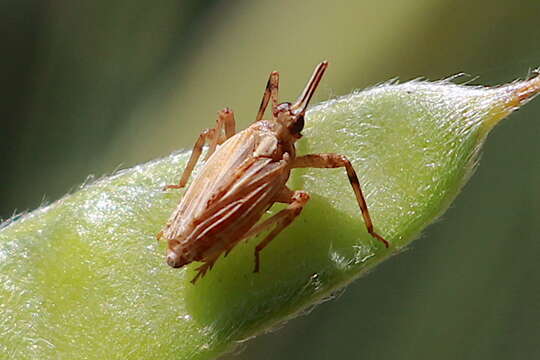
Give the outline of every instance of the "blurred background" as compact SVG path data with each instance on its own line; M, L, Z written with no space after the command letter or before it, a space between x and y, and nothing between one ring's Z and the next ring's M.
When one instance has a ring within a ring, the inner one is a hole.
M526 77L531 69L540 66L540 1L508 1L502 0L480 1L430 0L376 1L313 1L123 0L93 1L7 0L0 2L0 29L3 53L0 57L0 157L0 215L1 219L55 200L80 186L90 174L99 176L192 146L201 129L212 126L217 111L227 105L235 110L239 127L244 128L255 116L269 71L281 71L281 99L294 99L317 62L327 58L332 63L317 96L320 101L397 77L402 81L420 77L436 80L461 72L471 74L461 80L490 86ZM540 214L540 102L538 98L498 126L489 137L479 169L443 219L430 227L409 250L378 267L374 272L352 284L342 296L289 323L280 330L248 342L241 353L224 357L231 359L527 359L540 358Z

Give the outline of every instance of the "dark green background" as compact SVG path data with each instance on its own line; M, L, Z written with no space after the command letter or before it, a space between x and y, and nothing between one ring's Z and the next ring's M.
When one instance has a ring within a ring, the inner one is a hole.
M540 65L540 4L537 0L523 1L330 1L291 2L283 1L90 1L82 2L21 0L0 2L0 31L2 38L0 97L1 118L0 151L2 168L0 180L0 218L55 200L82 184L89 174L101 175L191 146L201 129L212 125L217 109L231 105L242 128L254 118L269 71L282 71L282 99L293 100L316 62L326 58L332 63L318 94L319 101L396 77L402 80L423 77L434 80L462 72L472 75L459 79L477 84L493 85L528 76L529 70ZM335 359L531 359L540 357L540 240L540 102L538 98L496 128L487 141L479 169L450 210L409 249L350 286L344 296L316 308L311 314L292 321L274 334L252 340L243 353L229 359Z

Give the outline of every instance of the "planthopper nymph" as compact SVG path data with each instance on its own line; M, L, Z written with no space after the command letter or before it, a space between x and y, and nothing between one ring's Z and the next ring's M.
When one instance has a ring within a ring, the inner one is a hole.
M356 197L367 231L388 248L388 242L375 232L357 176L350 162L345 156L335 153L296 155L295 142L302 137L306 109L329 63L325 61L318 65L302 93L294 104L288 102L278 103L279 73L274 71L270 75L257 116L253 124L241 132L235 133L235 123L233 111L227 108L219 112L215 128L205 130L200 134L179 183L164 187L177 189L185 187L206 143L209 145L205 164L186 191L180 203L161 232L157 236L168 241L166 260L171 267L179 268L194 261L204 262L197 269L198 273L192 281L194 283L208 271L222 254L227 255L238 242L255 236L262 232L270 231L256 246L254 252L255 261L254 272L258 272L260 264L259 253L285 228L299 215L310 198L306 191L289 189L286 183L293 168L333 168L344 167ZM286 208L264 221L258 222L263 215L275 202L289 204ZM272 119L264 121L263 116L270 101Z

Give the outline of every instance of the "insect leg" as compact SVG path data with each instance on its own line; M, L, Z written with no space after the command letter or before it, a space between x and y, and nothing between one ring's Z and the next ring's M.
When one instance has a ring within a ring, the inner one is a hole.
M229 108L225 108L218 113L218 116L220 120L224 125L225 131L225 139L229 139L231 137L236 134L235 125L235 121L234 114L233 110Z
M259 233L266 230L274 225L276 226L256 247L254 252L255 258L255 263L254 272L258 272L260 267L260 260L259 253L284 229L298 216L309 199L309 193L302 191L292 191L284 186L284 189L276 201L280 202L289 203L287 207L263 222L254 226L244 237L245 238L253 237Z
M200 266L195 269L198 273L196 275L190 282L194 285L198 279L199 278L203 278L207 271L211 270L214 264L218 258L220 256L216 256L209 259L205 260L205 262Z
M279 77L279 73L277 71L273 71L270 75L267 84L261 103L258 113L256 117L255 122L262 120L265 110L271 98L272 104L272 110L275 110L278 100Z
M207 160L214 152L218 144L221 144L235 134L235 122L234 115L233 111L229 108L224 108L218 112L215 130L216 134L211 140L208 151L206 155L205 160Z
M292 164L292 168L334 168L345 167L351 185L353 189L365 223L368 233L381 242L388 248L390 244L384 238L374 231L373 224L368 209L367 204L363 195L357 175L349 160L343 155L329 153L331 154L313 154L297 157Z
M172 189L178 189L182 188L186 185L193 170L202 152L203 147L206 141L212 139L217 136L216 129L206 129L201 132L197 141L194 146L193 150L187 165L180 180L178 184L174 185L166 185L163 190Z
M191 156L179 182L179 184L173 185L168 185L164 187L164 190L169 189L177 189L182 188L186 185L193 170L202 152L203 147L206 142L210 143L208 151L205 160L207 160L214 152L218 144L220 144L235 134L235 125L234 114L232 110L228 108L226 108L218 112L216 128L203 130L193 148ZM222 131L223 127L225 131L225 137Z

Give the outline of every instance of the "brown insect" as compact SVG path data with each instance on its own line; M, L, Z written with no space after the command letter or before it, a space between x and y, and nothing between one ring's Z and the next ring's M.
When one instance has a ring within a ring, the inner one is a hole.
M199 272L192 281L193 284L210 269L221 254L227 255L240 240L253 237L266 230L271 230L255 249L255 263L254 272L258 272L260 264L259 253L285 228L298 216L309 199L308 192L291 190L285 185L293 168L345 168L362 214L367 231L387 247L389 242L375 232L357 176L350 162L345 156L331 153L296 156L295 142L301 138L305 111L329 63L325 61L318 65L302 94L294 104L287 102L278 104L279 73L274 71L270 75L255 122L248 128L235 134L235 122L232 110L227 108L219 112L216 128L204 130L200 135L178 185L167 185L164 189L181 188L185 186L201 154L204 143L209 142L205 165L187 190L180 203L161 232L156 237L164 237L168 240L167 263L176 269L195 261L205 262L195 270ZM257 223L262 216L275 202L288 204L287 207L263 222ZM262 120L265 110L271 100L272 120Z

